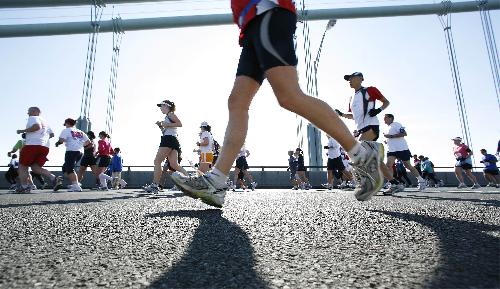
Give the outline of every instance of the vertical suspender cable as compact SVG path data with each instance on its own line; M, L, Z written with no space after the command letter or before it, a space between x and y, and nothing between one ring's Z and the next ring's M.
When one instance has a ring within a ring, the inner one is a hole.
M98 3L98 0L94 0L91 6L91 19L92 31L89 36L87 51L86 63L84 75L84 82L83 84L80 117L79 120L85 122L85 124L80 123L78 128L85 130L89 130L89 122L90 106L92 95L92 91L94 75L94 69L98 35L100 27L100 22L104 5L102 3Z
M438 17L442 25L445 35L451 71L452 75L455 94L459 115L459 118L463 136L464 136L465 142L469 147L473 147L471 135L470 134L468 118L463 92L460 75L454 43L453 38L451 27L451 16L450 12L452 4L451 1L442 1L443 9L442 13L438 15Z
M489 11L488 6L488 0L481 0L476 2L478 2L478 6L480 13L481 21L486 44L487 51L488 53L491 71L494 83L496 97L499 110L500 110L500 63L498 57L498 53L493 28Z
M109 85L108 94L107 113L106 118L106 128L110 135L112 133L114 117L114 112L116 96L116 89L119 59L120 48L122 39L122 36L124 32L120 24L122 18L118 17L113 19L113 43L111 68Z

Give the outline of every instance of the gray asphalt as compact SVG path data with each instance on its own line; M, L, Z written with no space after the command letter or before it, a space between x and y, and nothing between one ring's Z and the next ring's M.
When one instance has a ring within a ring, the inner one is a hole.
M223 210L214 209L174 191L165 191L153 199L135 190L98 192L90 191L79 193L37 191L31 194L19 195L0 190L0 288L380 288L500 288L500 189L465 190L447 189L430 189L424 193L412 190L394 196L377 196L368 202L357 202L350 192L259 190L252 192L229 192Z

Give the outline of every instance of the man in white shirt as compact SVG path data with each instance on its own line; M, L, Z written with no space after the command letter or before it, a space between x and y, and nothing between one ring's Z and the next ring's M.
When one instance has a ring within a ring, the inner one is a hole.
M66 145L65 161L63 165L62 169L64 173L68 178L71 182L71 184L68 191L77 192L81 192L82 189L78 181L78 179L74 169L76 165L83 155L83 147L88 145L91 143L88 137L85 133L78 129L73 126L77 123L74 119L69 118L65 120L64 125L66 127L60 134L58 142L55 143L56 147L63 143Z
M343 113L338 110L335 110L339 116L349 119L353 119L355 122L357 135L360 141L375 141L379 138L380 130L379 121L377 116L380 112L388 107L390 103L381 93L377 88L372 86L368 87L363 87L362 84L364 77L361 72L355 72L349 75L345 75L344 79L349 82L351 88L355 90L354 96L350 98L349 107L349 113ZM390 194L404 190L404 185L401 184L394 178L392 169L389 169L383 162L379 164L381 172L382 170L383 176L392 184L386 192L389 192ZM377 99L382 102L382 106L378 108L375 107Z
M411 153L409 149L406 141L404 138L407 134L404 127L399 123L394 121L394 115L390 114L385 114L384 119L385 124L388 125L388 130L384 135L387 139L388 152L387 155L387 167L391 168L396 160L396 159L400 159L403 163L405 168L409 170L416 177L418 181L418 189L421 191L425 189L425 180L421 177L416 168L411 165L410 161L411 157ZM383 194L391 194L391 191L387 191Z
M343 180L342 179L343 174L348 180L352 180L352 176L350 174L346 174L344 165L341 154L341 148L339 143L334 139L331 136L327 135L328 139L328 145L323 148L328 149L327 174L327 183L322 185L324 187L328 189L333 189L334 174L339 180Z
M208 171L213 161L214 156L213 149L213 137L211 133L211 127L208 123L203 121L200 126L201 131L200 134L200 141L196 143L199 147L198 151L200 155L199 166L199 170L204 173Z
M38 174L41 174L49 178L54 184L54 191L57 191L62 185L62 178L56 176L47 170L43 168L43 166L47 160L49 149L46 145L49 141L50 135L46 121L40 116L41 110L37 107L30 107L28 110L28 121L25 129L16 130L18 134L26 133L25 144L21 150L19 164L19 175L21 186L15 191L18 193L31 193L31 185L28 184L28 168L31 167L32 171Z

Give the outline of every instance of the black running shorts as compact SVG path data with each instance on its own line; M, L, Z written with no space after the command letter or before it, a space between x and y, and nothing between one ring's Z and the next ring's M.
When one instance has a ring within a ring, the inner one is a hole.
M85 152L81 160L80 165L81 166L89 167L95 165L96 165L96 159L91 152L91 154L87 154Z
M161 137L161 141L159 147L167 147L178 151L179 153L180 151L180 145L178 140L176 136L170 135L165 135Z
M404 151L389 152L387 153L387 157L392 156L396 158L396 159L400 159L402 161L409 161L411 158L411 152L408 150L402 150Z
M375 134L375 138L372 140L370 141L374 141L378 140L380 134L380 130L379 125L369 125L365 127L362 127L364 128L358 130L359 134L361 134L370 130L374 130L373 131Z
M106 155L102 156L98 156L97 160L96 161L98 167L106 167L106 168L110 165L111 161L111 157Z
M246 160L246 157L242 156L241 156L237 158L236 163L236 168L240 169L241 170L248 170L249 168L248 164Z
M65 154L65 161L62 167L62 169L63 173L67 173L67 174L75 172L74 171L74 169L77 163L82 157L82 153L79 151L66 151Z
M268 69L279 66L296 66L298 62L295 52L294 45L294 35L296 27L297 16L288 10L276 7L254 18L249 24L244 33L242 41L242 51L240 57L236 76L244 75L252 78L262 85L264 74Z
M336 171L337 171L341 172L345 170L345 167L342 160L340 156L334 159L328 158L327 165L327 170Z
M497 169L484 169L484 173L493 175L497 176L495 175L499 175L499 170Z

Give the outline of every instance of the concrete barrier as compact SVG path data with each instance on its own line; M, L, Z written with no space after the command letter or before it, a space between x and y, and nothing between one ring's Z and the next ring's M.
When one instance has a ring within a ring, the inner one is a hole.
M291 188L289 172L285 171L265 171L259 170L257 171L250 171L259 188ZM144 185L152 182L153 175L153 171L132 171L126 170L122 172L122 178L128 183L128 187L133 188L139 188ZM308 171L307 175L313 187L318 188L320 187L322 183L326 183L326 171ZM455 176L454 172L436 172L436 178L443 180L446 186L457 186L458 182ZM96 178L88 170L84 176L83 185L84 188L88 188L95 187ZM5 189L9 187L9 185L3 175L5 172L0 172L2 176L0 179L0 188ZM474 172L475 175L482 186L486 185L486 181L481 172ZM172 183L168 177L166 179L166 187L172 186ZM409 175L410 178L415 185L417 180ZM471 182L465 177L467 185ZM233 179L233 174L231 173L229 178ZM55 175L61 175L60 172L56 172ZM35 179L35 185L39 185ZM67 180L64 181L67 185Z

